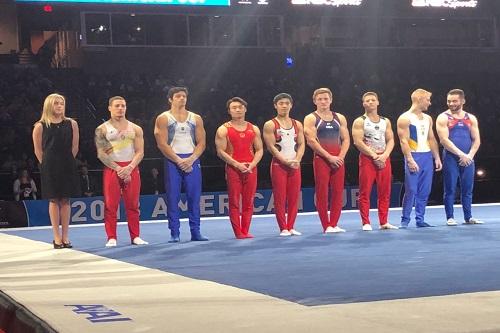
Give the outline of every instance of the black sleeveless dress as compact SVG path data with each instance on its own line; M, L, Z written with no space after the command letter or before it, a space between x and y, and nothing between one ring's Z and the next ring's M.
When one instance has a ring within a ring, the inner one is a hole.
M50 128L43 124L42 141L43 160L41 166L41 190L43 199L57 199L75 197L79 196L79 182L76 165L76 161L72 153L72 145L73 133L71 120L66 119L59 123L51 123Z

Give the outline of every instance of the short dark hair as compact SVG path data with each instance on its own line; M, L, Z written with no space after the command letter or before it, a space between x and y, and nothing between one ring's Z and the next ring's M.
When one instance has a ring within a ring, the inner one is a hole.
M462 99L466 98L465 97L465 94L463 90L459 89L453 89L448 92L448 95L457 95Z
M117 100L121 100L126 101L124 97L120 96L114 96L110 98L109 97L108 104L110 106L112 106L113 102Z
M234 102L238 102L245 106L245 108L246 108L248 104L247 103L243 98L239 97L231 97L226 103L226 107L229 111L229 108L230 104Z
M182 87L178 86L180 87L173 87L168 90L168 95L167 95L169 100L173 98L174 94L181 92L183 92L187 95L186 96L188 95L188 89L186 87Z
M273 103L276 104L279 100L284 99L288 99L293 105L293 99L290 94L286 93L280 93L273 98Z

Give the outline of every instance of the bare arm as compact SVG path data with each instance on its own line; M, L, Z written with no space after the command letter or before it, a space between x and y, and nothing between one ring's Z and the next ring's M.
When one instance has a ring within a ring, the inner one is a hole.
M437 118L436 123L436 130L441 143L446 150L460 157L467 153L461 151L449 138L449 132L447 124L448 123L448 119L445 114L441 113Z
M413 158L409 144L408 140L409 138L409 129L410 121L405 115L401 115L397 121L397 131L400 142L401 149L402 151L409 169L412 172L418 172L419 168L418 165Z
M338 157L342 159L342 165L350 146L350 138L347 125L347 121L345 117L341 114L336 113L339 118L340 122L340 135L341 145L340 152L338 156Z
M254 168L255 168L262 158L263 156L263 144L261 136L261 133L258 127L254 125L253 129L255 133L255 137L253 143L254 153L254 157L248 168L250 171Z
M295 160L299 163L300 163L305 151L305 146L304 129L302 125L299 121L296 121L297 129L298 130L297 137L297 152Z
M389 119L386 118L386 127L385 136L386 144L386 148L383 154L378 157L378 161L385 162L392 152L394 148L395 143L394 140L394 134L392 129L392 125Z
M433 121L431 117L427 115L426 116L428 117L429 125L428 139L431 151L434 158L435 168L436 171L440 171L442 169L442 165L439 153L439 146L435 137L433 127Z
M472 125L470 129L471 133L472 145L470 151L468 152L469 158L473 159L479 148L481 143L480 136L479 128L477 118L474 116L469 114L472 124Z
M109 155L113 148L110 142L106 138L106 130L104 126L105 125L101 125L96 128L95 133L95 141L98 159L106 166L116 171L118 171L120 168L112 159Z
M76 156L79 150L79 129L78 124L75 120L71 119L72 129L73 134L72 145L72 151L73 157L77 157Z
M33 197L36 201L37 197L37 194L36 196L37 190L37 188L35 183L33 179L30 180L31 189Z
M235 166L239 163L235 160L226 152L227 148L227 129L225 126L221 126L217 129L216 133L215 140L216 149L218 157L220 158L226 163L231 166L237 167Z
M363 154L372 158L372 159L376 159L378 156L364 141L364 122L362 118L357 118L354 122L353 124L352 131L353 142L357 149Z
M41 123L37 122L34 127L32 135L34 148L34 152L40 164L43 160L42 137L43 127Z

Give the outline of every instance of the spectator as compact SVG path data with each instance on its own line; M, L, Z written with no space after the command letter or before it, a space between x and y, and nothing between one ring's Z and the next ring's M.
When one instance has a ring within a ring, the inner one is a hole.
M26 169L22 169L19 173L18 178L14 181L13 186L13 191L14 197L16 201L25 200L37 200L37 189L36 185L34 181L31 177Z
M89 176L87 166L83 165L81 166L80 167L80 182L81 192L82 196L86 197L90 197L94 196L95 192L95 183L92 177Z

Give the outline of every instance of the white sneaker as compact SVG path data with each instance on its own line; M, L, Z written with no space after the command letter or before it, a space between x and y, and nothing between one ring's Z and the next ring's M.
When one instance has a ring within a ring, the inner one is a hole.
M373 230L371 225L369 224L363 224L362 229L364 231L371 231Z
M285 229L282 231L281 230L280 236L287 237L287 236L291 236L292 234L291 232Z
M105 245L105 247L115 247L117 246L117 242L116 239L110 238L112 239L109 239Z
M338 226L334 227L332 232L335 233L339 233L346 232L346 231Z
M132 245L145 245L149 244L148 242L143 240L139 237L135 237L132 242Z
M381 231L382 230L395 230L399 229L398 227L393 225L389 223L386 223L380 226Z
M334 233L334 228L330 226L329 226L325 229L324 233Z
M464 224L484 224L484 222L475 218L470 218L469 221L465 221Z
M449 218L446 223L449 226L457 226L458 224L454 218Z
M288 231L292 234L290 235L297 236L301 236L302 234L302 233L294 229L292 229Z

